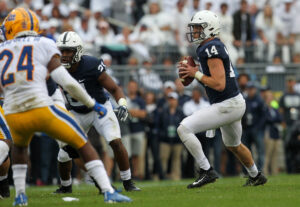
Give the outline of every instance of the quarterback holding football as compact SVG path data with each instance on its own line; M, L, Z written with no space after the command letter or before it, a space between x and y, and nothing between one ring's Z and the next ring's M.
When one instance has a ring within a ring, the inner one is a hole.
M196 111L191 115L183 119L177 130L181 140L195 159L199 167L199 177L191 184L186 187L191 188L200 187L206 184L214 182L218 177L217 173L212 168L203 152L201 144L195 135L197 133L212 129L221 128L222 139L227 149L231 151L241 162L247 170L249 176L245 186L251 186L262 185L267 182L267 178L258 170L255 164L251 153L247 147L241 143L242 130L241 121L246 108L245 101L238 88L234 71L225 46L218 37L220 30L220 21L218 16L213 12L205 10L196 13L188 25L191 31L187 33L188 40L198 46L196 51L201 70L189 59L185 59L178 64L179 72L179 76L186 85L189 81L195 78L198 82L204 86L210 102L211 106Z

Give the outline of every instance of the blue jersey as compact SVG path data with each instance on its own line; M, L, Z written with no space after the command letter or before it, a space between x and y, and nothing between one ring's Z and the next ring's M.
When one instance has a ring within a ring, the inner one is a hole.
M73 78L76 79L92 98L93 98L99 103L104 104L108 99L108 97L105 92L102 85L100 84L98 80L102 73L106 71L106 67L103 62L102 59L98 59L94 57L85 55L83 55L75 72L70 72L70 73ZM68 108L75 111L79 113L87 113L91 111L93 111L75 99L70 96L66 91L64 91L68 104Z
M224 44L217 38L214 39L205 43L205 44L198 47L196 53L197 51L198 60L199 60L202 71L206 76L211 76L207 62L209 58L217 58L222 60L224 66L225 72L226 82L225 89L221 92L218 91L208 87L204 85L207 94L210 102L211 104L221 102L225 100L233 97L239 94L239 91L237 83L235 78L235 74L230 60L228 54L227 50Z
M57 88L57 86L56 81L55 83L51 77L46 81L48 91L48 95L51 96L54 94Z

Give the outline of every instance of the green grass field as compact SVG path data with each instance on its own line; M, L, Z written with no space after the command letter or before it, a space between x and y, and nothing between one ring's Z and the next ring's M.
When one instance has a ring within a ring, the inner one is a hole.
M66 195L56 195L51 193L56 189L56 186L38 187L27 187L27 193L29 200L29 206L34 207L63 207L67 206L78 207L97 207L107 205L112 205L136 207L209 207L274 207L300 207L300 175L281 175L274 177L269 177L268 183L264 186L252 187L240 187L245 183L245 178L236 177L234 178L223 178L218 180L213 184L207 185L202 188L189 190L185 187L193 180L184 180L176 182L172 181L142 182L138 182L137 185L142 188L142 192L124 193L133 199L133 203L121 204L104 204L102 195L97 195L97 190L91 185L85 185L73 186L73 193ZM0 200L0 207L12 206L13 198L12 197L8 199ZM78 201L66 202L61 199L66 196L75 197L81 199ZM116 187L121 187L121 183L115 183ZM12 196L14 194L13 188L11 189Z

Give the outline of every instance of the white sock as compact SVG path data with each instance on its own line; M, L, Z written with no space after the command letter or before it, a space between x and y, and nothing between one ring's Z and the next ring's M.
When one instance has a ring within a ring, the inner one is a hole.
M130 167L128 170L124 171L120 171L120 176L123 181L128 180L132 179L131 178L131 172Z
M85 168L86 168L88 173L97 183L100 187L103 192L109 191L111 193L115 192L110 183L109 178L106 172L103 164L102 161L98 160L93 160L91 161L90 161L85 164Z
M66 187L71 185L72 183L72 178L68 179L70 180L64 180L60 179L61 183L62 186Z
M12 164L13 178L16 192L16 196L17 196L21 193L25 193L26 176L27 170L27 164L14 164L13 166Z
M3 176L0 176L0 181L1 181L5 180L8 176L8 174L7 174Z
M196 161L196 162L201 169L208 170L210 167L208 160L204 154L201 143L200 142L197 138L192 132L182 125L180 125L177 130L179 136L182 141L188 150L192 155Z
M250 167L249 168L245 166L245 167L247 171L251 177L256 177L258 173L258 170L256 164L255 163Z

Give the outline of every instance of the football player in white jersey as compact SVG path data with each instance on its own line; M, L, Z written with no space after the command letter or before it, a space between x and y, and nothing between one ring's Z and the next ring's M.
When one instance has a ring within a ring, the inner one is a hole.
M89 142L87 142L87 137L83 130L70 113L64 109L54 105L52 99L49 97L46 85L46 79L50 75L52 79L60 85L72 96L88 107L98 112L100 118L104 118L107 112L106 108L90 97L85 91L69 74L61 64L60 59L61 54L53 41L44 37L38 36L39 28L39 22L35 13L30 10L22 8L18 8L11 11L5 19L1 27L6 41L0 44L0 78L1 88L4 94L5 99L4 106L5 117L11 132L13 141L12 152L12 166L14 183L16 191L16 195L14 205L27 205L28 200L25 191L25 184L28 158L27 149L32 137L35 132L43 132L53 137L69 144L75 148L85 163L85 167L89 175L94 179L104 192L104 202L130 202L131 199L118 193L112 188L102 162L99 158L95 150Z

